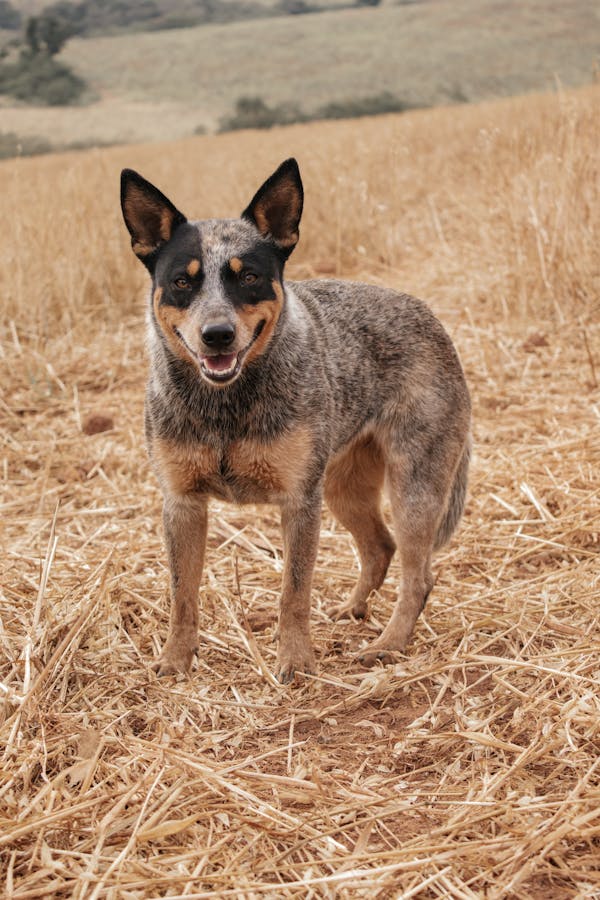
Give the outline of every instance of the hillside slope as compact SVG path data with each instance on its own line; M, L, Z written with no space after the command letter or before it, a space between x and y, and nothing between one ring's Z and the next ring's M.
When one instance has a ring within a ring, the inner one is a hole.
M63 56L88 81L101 101L80 109L50 110L2 109L3 128L22 134L41 134L55 142L154 140L190 136L199 125L213 131L222 116L231 112L240 95L257 95L269 103L294 103L311 112L330 100L347 100L389 92L405 101L425 106L511 95L588 83L592 79L600 41L600 12L585 0L575 0L567 5L539 0L496 2L492 0L431 0L425 3L339 11L160 32L71 41Z

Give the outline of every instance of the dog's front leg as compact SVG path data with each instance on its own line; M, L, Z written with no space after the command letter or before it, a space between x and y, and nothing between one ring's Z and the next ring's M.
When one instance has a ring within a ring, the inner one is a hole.
M289 500L282 506L282 521L284 560L283 582L279 620L279 639L277 659L277 677L283 684L292 681L296 672L311 673L315 671L315 660L309 631L311 584L318 546L321 512L321 490L297 500Z
M207 529L207 498L201 495L189 495L179 496L167 495L164 500L163 513L164 530L171 577L171 611L168 637L160 657L154 666L159 675L164 675L189 671L194 653L198 646L198 591L203 568Z

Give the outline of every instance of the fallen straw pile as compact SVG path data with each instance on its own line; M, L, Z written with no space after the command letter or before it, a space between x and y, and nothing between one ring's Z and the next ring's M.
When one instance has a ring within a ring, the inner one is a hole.
M196 214L234 213L257 178L241 174L239 136L174 144L168 156L158 147L118 149L68 158L16 161L0 166L0 181L16 231L2 250L2 386L0 656L0 852L3 894L9 898L286 897L600 897L600 754L599 715L600 483L598 173L598 89L573 95L274 132L258 177L292 150L307 163L307 218L294 274L336 271L403 285L431 299L460 350L473 394L476 450L467 512L458 534L436 561L437 583L405 660L394 667L364 671L353 655L389 616L400 571L395 563L366 625L329 622L322 609L349 591L358 571L350 538L325 512L315 581L313 627L320 674L288 689L273 683L274 621L281 569L281 544L275 511L213 506L201 619L202 653L192 677L158 680L148 668L166 635L167 590L158 489L144 457L141 422L144 364L140 296L129 288L138 276L116 210L116 175L121 164L136 165ZM229 166L238 196L206 192L212 173ZM259 151L263 137L247 134L245 159ZM419 147L419 168L406 148ZM397 186L383 174L398 170Z

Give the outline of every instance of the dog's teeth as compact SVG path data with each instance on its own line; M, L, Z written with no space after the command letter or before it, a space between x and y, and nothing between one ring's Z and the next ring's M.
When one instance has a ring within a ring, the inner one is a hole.
M222 381L226 381L231 376L235 374L237 366L237 357L228 369L221 369L213 368L208 364L206 360L202 360L202 368L206 375L213 378L213 380Z

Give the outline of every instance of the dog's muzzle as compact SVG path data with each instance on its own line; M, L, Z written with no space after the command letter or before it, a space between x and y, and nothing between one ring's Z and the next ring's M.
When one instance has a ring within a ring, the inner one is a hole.
M245 357L252 346L261 333L266 324L264 320L259 322L249 343L239 351L226 352L226 348L235 340L235 329L228 323L221 323L204 327L201 332L205 348L210 346L210 352L194 351L177 328L174 329L178 337L198 362L201 374L206 380L216 385L224 385L233 381L240 373Z

